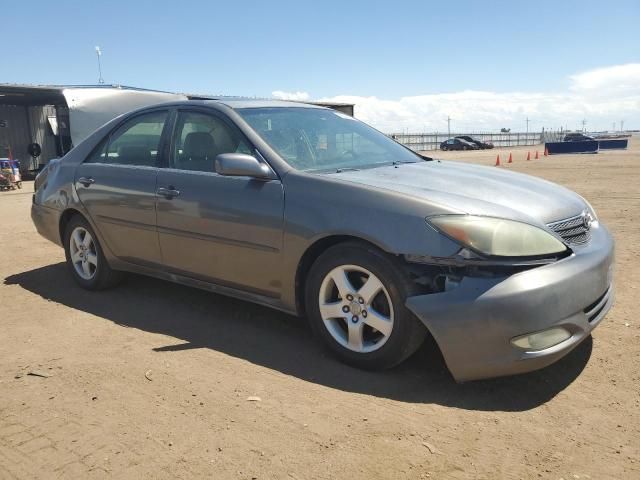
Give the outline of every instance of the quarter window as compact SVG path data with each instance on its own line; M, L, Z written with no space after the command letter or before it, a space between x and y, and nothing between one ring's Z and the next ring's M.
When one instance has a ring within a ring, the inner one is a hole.
M173 166L178 169L211 172L215 172L215 159L217 155L224 153L245 153L250 154L251 150L241 136L239 132L233 129L220 119L210 115L193 112L183 112L179 114L173 148Z

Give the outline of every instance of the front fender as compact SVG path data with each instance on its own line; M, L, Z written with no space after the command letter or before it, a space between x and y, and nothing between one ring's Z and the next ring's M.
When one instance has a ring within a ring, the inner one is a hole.
M333 177L295 172L291 172L282 179L285 191L284 235L283 244L285 252L282 271L283 301L289 309L295 310L295 282L298 266L306 251L320 239L331 236L345 236L364 240L391 254L399 255L408 254L444 257L453 255L460 249L459 245L427 225L425 217L440 213L453 213L445 208L410 196L353 182L343 181Z

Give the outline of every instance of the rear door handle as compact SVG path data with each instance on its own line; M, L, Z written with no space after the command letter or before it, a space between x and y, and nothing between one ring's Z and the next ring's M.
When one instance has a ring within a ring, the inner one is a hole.
M179 196L180 195L180 191L171 186L167 187L161 187L157 189L156 193L161 196L163 196L168 199Z
M89 187L91 184L95 183L95 179L94 179L91 177L79 177L77 181L85 187Z

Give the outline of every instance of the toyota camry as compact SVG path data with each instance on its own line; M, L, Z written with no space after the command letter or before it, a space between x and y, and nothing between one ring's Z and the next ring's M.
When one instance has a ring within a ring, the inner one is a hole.
M235 99L179 102L148 107L120 116L97 130L60 160L52 160L36 179L31 216L40 234L64 248L69 273L81 287L95 291L116 285L125 272L144 274L251 301L306 318L317 336L340 360L363 369L391 368L412 355L431 334L456 381L514 374L541 368L564 356L591 334L613 303L612 269L614 242L588 202L573 191L543 180L497 168L431 159L415 153L354 118L326 108L300 103Z

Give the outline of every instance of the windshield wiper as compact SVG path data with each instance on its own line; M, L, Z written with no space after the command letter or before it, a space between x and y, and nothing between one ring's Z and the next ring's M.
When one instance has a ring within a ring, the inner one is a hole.
M345 167L341 168L338 168L335 173L341 173L347 171L359 171L359 169L351 167Z
M393 165L395 166L403 164L410 164L417 163L417 161L393 161L392 164Z

